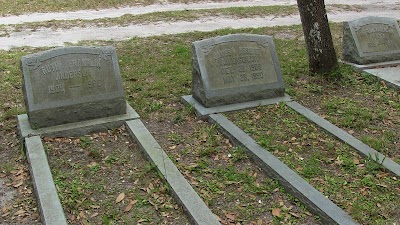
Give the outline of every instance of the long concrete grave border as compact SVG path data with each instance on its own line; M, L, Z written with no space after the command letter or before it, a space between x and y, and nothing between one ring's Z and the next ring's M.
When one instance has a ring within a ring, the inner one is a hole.
M149 160L157 166L158 170L171 187L175 198L184 208L192 222L195 224L208 225L215 225L220 224L215 216L206 205L194 190L165 152L140 120L132 120L125 123L130 134L139 144L141 148L147 156Z
M127 104L127 114L81 122L44 128L36 130L31 129L28 122L26 114L22 115L18 115L18 124L21 140L25 148L33 184L37 200L42 223L45 225L66 225L67 221L59 198L57 192L42 142L41 136L56 137L80 136L97 131L105 130L125 125L132 139L138 142L140 148L151 162L156 165L158 170L171 187L173 196L182 206L193 224L206 225L219 225L217 218L206 205L173 163L141 121L139 116L134 109Z
M42 223L45 225L51 225L55 224L60 225L66 225L67 221L61 204L58 195L47 159L45 151L40 136L39 135L24 138L26 154L29 163L29 167L36 196L37 200Z
M375 150L353 136L319 116L307 108L298 103L294 101L285 103L291 108L305 117L341 140L354 148L367 157L368 157L380 164L395 174L400 177L400 165L395 162L389 158Z
M347 213L337 206L287 166L272 154L256 143L257 142L221 114L218 113L209 115L210 122L215 123L229 139L235 144L244 148L257 165L261 167L269 176L278 180L283 187L290 193L296 197L308 207L310 211L317 215L319 215L321 220L326 224L333 224L352 225L356 224Z
M189 96L182 96L184 104L192 105L195 109L197 114L203 118L208 118L209 122L216 124L222 131L234 143L245 148L251 157L266 173L279 180L288 192L292 194L306 204L311 211L320 216L323 221L328 224L335 223L346 225L351 224L356 224L347 213L333 203L278 159L259 145L248 135L220 113L248 108L249 103L223 106L206 109L211 114L201 114L205 111L203 106L198 107L199 104L193 104L193 98ZM300 104L292 100L289 95L285 95L285 98L280 101L276 99L269 101L269 104L274 104L278 102L283 102L297 112L346 143L353 147L364 155L376 161L389 170L400 177L400 166L396 163L341 129L337 127ZM268 105L268 101L263 100L259 100L258 104L250 103L255 106ZM239 105L241 107L234 108Z

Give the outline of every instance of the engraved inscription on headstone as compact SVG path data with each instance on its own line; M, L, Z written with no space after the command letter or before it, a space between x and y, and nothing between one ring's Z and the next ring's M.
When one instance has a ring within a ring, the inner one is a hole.
M236 42L228 42L217 44L208 52L204 51L205 62L208 67L207 71L209 76L211 90L215 90L243 86L256 85L260 83L270 83L277 82L277 75L274 67L267 65L273 65L271 53L268 46L268 43L259 43L248 41L243 41L239 42L235 41Z
M25 102L30 123L33 128L38 128L80 121L84 120L104 117L126 113L126 104L124 100L121 77L114 47L68 47L50 50L22 57L21 61L21 65L23 73L23 86Z
M399 60L400 58L400 32L398 24L395 19L382 17L365 17L360 19L344 23L343 40L343 60L359 64L365 64L388 61Z
M271 36L242 34L235 35L228 35L204 40L193 43L192 51L193 77L193 84L192 89L193 97L202 104L207 107L229 104L262 99L283 96L284 94L284 87L283 80L275 50Z

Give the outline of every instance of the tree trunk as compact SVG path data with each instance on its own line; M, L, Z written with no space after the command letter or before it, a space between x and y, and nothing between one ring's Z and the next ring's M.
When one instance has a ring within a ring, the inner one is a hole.
M310 72L315 73L325 73L331 71L338 66L337 59L333 44L327 16L325 6L324 0L297 0L297 2L300 14L307 48L309 63L309 68Z

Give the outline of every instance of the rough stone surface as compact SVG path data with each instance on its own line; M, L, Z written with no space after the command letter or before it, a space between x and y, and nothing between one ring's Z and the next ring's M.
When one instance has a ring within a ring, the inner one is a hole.
M104 117L126 113L126 105L123 94L122 84L116 52L113 47L74 47L58 48L29 55L22 57L21 64L23 75L23 87L25 103L30 124L33 129Z
M263 35L241 34L234 34L197 41L192 44L192 93L194 98L199 102L206 107L211 107L254 100L271 98L284 96L284 83L272 37Z
M398 24L396 20L392 18L382 17L365 17L360 19L346 22L343 25L343 46L342 57L344 61L359 64L366 64L389 61L400 60L400 32Z

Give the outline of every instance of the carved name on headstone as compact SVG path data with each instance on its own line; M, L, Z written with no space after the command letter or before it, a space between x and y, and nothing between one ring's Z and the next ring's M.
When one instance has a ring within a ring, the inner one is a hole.
M233 34L194 42L192 46L192 91L193 97L205 107L211 107L242 102L269 98L280 97L284 95L284 84L282 74L279 65L272 37L263 35L237 34Z
M45 127L122 114L126 113L126 103L124 99L121 77L115 49L109 46L107 47L73 47L59 48L25 56L21 60L21 66L23 74L23 87L25 103L31 127L35 129Z
M396 20L392 18L380 17L365 17L360 19L347 22L344 22L343 31L343 49L342 53L344 62L345 61L363 65L373 63L389 61L400 60L400 32L398 24Z

